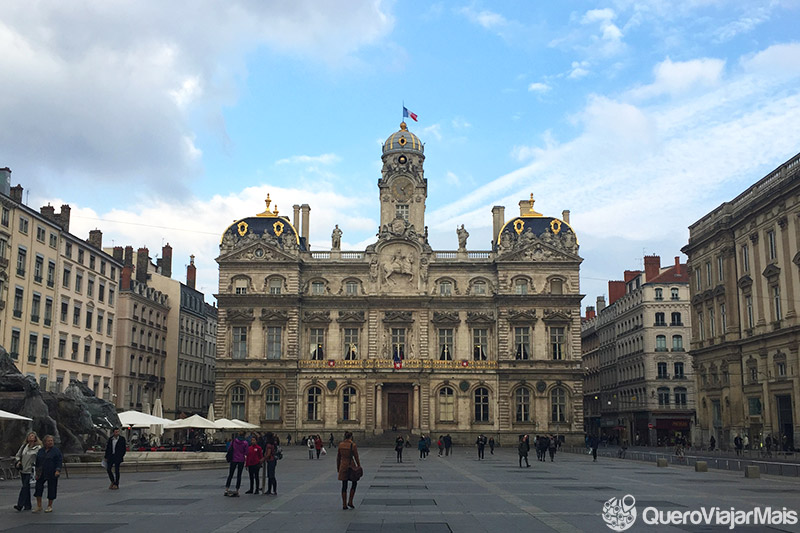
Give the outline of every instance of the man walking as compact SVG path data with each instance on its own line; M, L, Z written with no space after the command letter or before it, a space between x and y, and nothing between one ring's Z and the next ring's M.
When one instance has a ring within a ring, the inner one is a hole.
M452 444L452 440L451 436L448 434L444 436L445 456L449 456L451 452Z
M483 435L479 435L476 441L476 443L478 450L478 460L480 460L484 459L485 445L486 443L485 438Z
M120 428L114 428L112 436L108 439L104 457L105 458L107 471L111 483L109 487L110 491L119 489L120 467L126 452L126 441L120 434Z

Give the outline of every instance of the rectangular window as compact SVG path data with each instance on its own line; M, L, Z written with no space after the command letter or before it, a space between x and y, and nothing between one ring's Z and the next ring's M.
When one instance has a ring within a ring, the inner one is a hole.
M742 246L742 260L743 272L749 272L750 268L749 248L746 244Z
M748 397L748 408L749 416L760 416L762 413L762 405L761 401L759 397Z
M67 267L65 267L63 271L62 280L62 286L65 288L69 289L70 287L71 269Z
M53 307L53 301L51 297L46 297L45 303L44 314L44 325L47 326L51 325L52 321Z
M710 308L708 311L709 319L709 332L711 338L715 337L716 333L715 312L713 311L715 310Z
M60 321L63 322L67 322L68 318L68 315L69 305L68 301L62 301L61 304Z
M705 330L704 315L702 311L697 314L698 318L698 337L700 341L704 341L705 339Z
M107 336L111 336L113 331L113 316L109 316L106 321L106 334Z
M10 348L10 354L12 359L16 360L19 358L20 342L20 330L13 328L12 331L11 341Z
M658 405L666 407L670 405L670 396L668 388L658 388Z
M90 277L89 278L87 282L87 297L93 297L94 295L94 288L95 282L94 278Z
M26 259L27 253L25 249L19 246L18 250L17 271L17 275L24 276L26 272Z
M267 328L267 359L280 359L282 354L281 342L282 340L282 328L279 326L271 326Z
M660 379L666 379L669 377L667 369L667 363L665 362L658 362L657 365L657 378Z
M488 329L484 328L475 328L473 331L473 359L477 361L482 361L487 360L488 342Z
M55 270L56 266L53 261L49 261L47 269L47 286L53 288L55 283Z
M400 218L404 220L408 221L409 217L409 204L396 204L396 214L395 218Z
M777 362L776 365L776 372L779 378L780 377L786 377L787 374L786 369L786 362L781 361L783 362Z
M40 319L41 305L41 295L34 293L31 304L31 322L38 323Z
M38 345L38 335L32 332L29 337L28 363L35 363L37 359Z
M449 281L441 281L439 285L439 289L440 296L451 296L452 294L452 283Z
M674 300L679 300L680 296L679 295L679 289L675 288L672 288L671 291L671 299Z
M778 321L782 319L782 313L780 293L780 289L777 285L772 287L772 292L773 302L774 306L775 320Z
M67 337L60 337L59 340L58 351L57 355L59 359L64 359L66 355Z
M677 406L686 406L687 402L687 394L686 389L682 388L674 388L675 404Z
M81 305L79 304L75 304L73 310L73 324L74 326L78 326L80 325L81 313Z
M78 357L79 347L79 338L74 336L73 335L72 343L71 360L76 361Z
M85 323L85 328L87 329L91 329L93 325L93 312L92 308L88 307L87 308L87 309L85 317L86 318Z
M75 285L74 290L79 293L82 291L82 284L83 276L81 272L76 272L75 279Z
M84 260L84 250L80 249L78 251L77 258L77 262L81 264L83 264Z
M34 281L38 283L42 283L44 272L44 258L38 254L35 258L34 269Z
M101 343L97 343L95 350L95 365L100 365L101 363L102 351L102 347Z
M439 359L445 361L449 361L453 359L453 348L454 330L451 328L438 328L439 354Z
M324 334L325 330L322 328L310 328L309 333L309 337L310 355L312 360L324 360Z
M723 257L718 255L717 259L718 281L720 282L724 281L724 264Z
M37 235L36 237L37 241L44 243L46 238L46 231L44 227L43 226L37 225Z
M713 283L712 274L712 267L710 262L706 262L705 266L706 270L706 277L707 287L712 287Z
M702 288L702 280L700 272L700 268L699 267L694 269L694 275L696 291L699 292Z
M66 257L71 259L72 257L72 244L66 241L65 246L65 255Z
M271 278L269 281L269 294L276 295L281 294L282 284L282 280L279 278Z
M108 292L108 305L112 307L114 306L114 303L115 291L113 287L109 287Z
M562 360L564 357L565 331L565 327L550 327L550 337L552 360Z
M24 289L20 287L16 287L13 307L13 316L16 318L21 318L22 316L24 297Z
M528 284L527 280L515 280L515 294L520 295L524 295L528 294Z
M745 298L747 318L748 328L754 328L754 318L753 307L752 296L746 296Z
M526 326L524 327L514 327L516 354L516 360L526 360L530 358L530 328Z
M314 295L321 295L325 294L325 285L323 282L319 281L314 281L311 285L311 294Z
M345 294L348 295L357 295L358 293L358 282L354 281L347 281L345 284Z
M20 216L19 221L19 232L27 235L28 234L29 226L29 221L26 217Z
M94 270L96 265L96 256L92 255L90 255L89 265L90 269Z
M106 271L106 265L107 265L106 261L102 260L101 259L100 266L100 273L101 275L105 275Z
M100 302L104 302L105 300L105 292L106 286L104 281L99 282L98 291L98 301Z
M359 328L344 328L343 334L344 340L344 360L356 360L358 355L359 341Z
M684 363L682 362L675 362L674 365L674 378L677 379L681 379L685 377L684 372Z
M49 246L53 248L57 248L58 239L56 234L54 233L50 233L49 238Z
M720 309L719 307L720 312L721 328L721 334L723 334L724 335L727 329L727 322L726 307L724 303L720 305Z
M7 208L3 207L2 209L2 213L0 216L0 222L3 226L7 227L9 226L10 210Z
M777 259L776 240L775 233L776 232L772 231L767 232L767 236L768 256L770 261Z
M392 356L394 361L399 361L405 359L405 344L406 332L405 328L391 328L391 344Z
M90 359L91 351L91 345L90 341L86 341L84 345L83 362L85 363L89 363Z

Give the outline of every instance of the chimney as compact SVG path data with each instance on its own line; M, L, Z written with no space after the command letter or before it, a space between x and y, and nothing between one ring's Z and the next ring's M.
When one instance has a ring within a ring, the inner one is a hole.
M120 284L121 284L121 290L130 290L131 288L132 266L127 264L122 268Z
M568 224L570 224L570 211L568 210L563 210L562 213L562 220Z
M605 297L603 296L598 296L596 299L596 312L599 313L604 310L606 306Z
M301 222L302 228L301 233L301 237L304 238L308 247L309 230L309 226L310 206L307 204L302 204L300 208L302 213L302 218Z
M608 305L612 305L614 303L619 299L625 295L626 285L626 281L609 281L608 284L609 296L609 300Z
M115 260L121 263L123 263L124 251L123 247L119 246L115 246L113 249L113 255L112 255Z
M628 270L624 271L624 283L627 283L631 281L641 274L641 271L635 271ZM610 301L609 304L610 306Z
M10 188L10 198L14 201L18 203L22 203L23 189L20 183L18 185Z
M63 231L69 232L70 222L70 217L71 209L68 204L64 204L61 206L61 210L57 218L60 225Z
M149 250L146 248L139 248L137 252L135 274L135 278L137 282L144 284L147 282L149 260Z
M57 221L55 213L55 208L49 204L46 206L42 206L40 209L40 213L47 219L51 221L56 222Z
M196 268L194 264L194 260L195 256L190 254L190 263L187 267L186 281L186 285L194 290L196 286Z
M531 200L521 200L522 201L519 201L520 217L524 215L529 214L533 207L533 201Z
M162 275L166 277L171 278L172 270L172 248L168 243L162 247Z
M596 317L595 307L593 306L587 306L586 309L586 319L592 319Z
M132 246L126 246L124 250L124 265L131 266L132 268L133 264L133 250Z
M10 186L11 168L5 167L0 169L0 192L6 195L6 196L10 196Z
M90 230L89 235L87 242L91 245L100 250L102 250L102 231L98 229Z
M296 231L299 228L300 220L300 207L298 204L294 204L296 205L293 205L293 225Z
M660 256L656 255L644 256L645 282L649 282L657 277L660 272Z
M498 240L499 234L505 222L504 219L504 206L494 206L492 209L493 231L493 239L492 243L495 250L499 242Z

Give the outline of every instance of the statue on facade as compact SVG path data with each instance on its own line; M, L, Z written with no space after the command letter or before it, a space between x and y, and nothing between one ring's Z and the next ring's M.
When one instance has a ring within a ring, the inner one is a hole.
M458 251L466 251L467 238L469 237L469 233L465 228L463 224L459 227L461 228L457 227L457 233L459 245Z
M339 228L337 223L332 233L332 250L339 250L341 246L341 240L342 232Z

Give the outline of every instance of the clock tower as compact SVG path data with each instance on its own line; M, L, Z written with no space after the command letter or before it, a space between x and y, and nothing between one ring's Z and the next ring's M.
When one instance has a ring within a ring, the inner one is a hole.
M384 144L382 150L382 176L378 181L380 200L380 227L391 226L396 219L403 219L413 226L417 234L423 234L425 225L425 203L427 196L427 181L424 177L423 167L424 159L424 147L419 138L408 130L406 123L402 122L399 130L391 135Z

